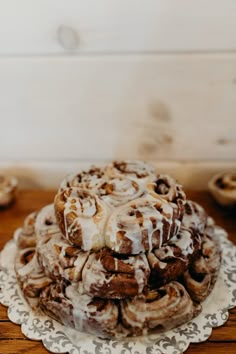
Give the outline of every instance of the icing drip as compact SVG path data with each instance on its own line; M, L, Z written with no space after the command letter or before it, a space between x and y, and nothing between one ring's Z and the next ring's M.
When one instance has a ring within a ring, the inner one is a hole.
M152 198L151 196L147 196L135 200L122 207L116 209L111 216L108 221L106 229L105 241L106 245L115 251L122 253L122 242L126 242L126 240L131 243L131 247L127 251L127 253L137 254L142 251L150 250L154 247L160 247L165 239L170 239L170 230L173 222L175 222L173 214L173 209L170 204L160 199ZM119 238L122 233L123 240ZM176 230L179 228L176 224ZM126 253L125 249L123 253ZM164 228L164 223L165 225L165 231Z
M101 249L104 245L104 236L103 238L105 224L107 216L107 210L105 205L100 201L96 195L92 195L81 190L77 189L69 189L67 199L64 205L64 219L66 234L67 239L74 238L74 235L77 235L80 240L81 238L81 248L86 251L93 249Z
M188 230L184 228L181 228L180 232L171 239L169 244L174 246L180 248L183 255L186 256L193 253L194 250L193 245L193 237L191 231Z

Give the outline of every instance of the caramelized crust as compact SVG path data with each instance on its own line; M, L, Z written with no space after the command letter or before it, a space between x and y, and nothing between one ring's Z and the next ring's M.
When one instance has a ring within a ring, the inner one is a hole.
M77 287L68 284L64 282L58 282L57 284L53 284L47 287L40 295L40 301L39 305L41 309L51 317L65 325L67 325L81 331L109 336L116 327L118 322L118 308L115 303L109 300L101 299L97 299L81 293Z
M195 233L190 229L184 228L186 227L181 227L180 232L159 249L155 249L147 255L151 270L151 274L150 281L152 287L156 288L180 277L188 267L194 259L199 250L201 246L201 238L199 234Z
M141 335L146 333L151 330L162 331L170 329L188 321L197 315L200 311L201 307L194 304L184 287L179 282L171 282L157 290L151 290L142 296L129 300L125 300L121 302L122 322L124 326L130 330L133 335Z
M203 302L212 290L216 281L219 272L221 261L221 251L218 240L213 236L211 236L205 233L202 239L202 244L201 249L196 259L192 263L188 270L184 274L184 284L192 299L197 302Z
M169 176L164 174L161 174L156 177L155 181L149 184L148 187L153 195L157 194L159 196L167 201L175 204L178 206L178 210L179 214L178 216L181 220L182 216L183 218L185 199L186 201L186 196L183 190L181 185L177 183L176 182L173 178Z
M150 272L149 266L146 257L144 254L136 256L121 256L113 253L106 249L104 249L99 252L91 254L83 270L82 279L84 291L90 295L97 296L104 298L109 298L118 299L135 296L141 293L147 284Z

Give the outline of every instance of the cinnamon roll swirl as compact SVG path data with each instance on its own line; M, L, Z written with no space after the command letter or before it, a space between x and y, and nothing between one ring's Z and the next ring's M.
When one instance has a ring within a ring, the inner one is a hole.
M118 322L118 308L115 303L109 300L97 298L93 298L85 294L81 293L79 288L65 283L66 282L58 282L57 284L53 284L44 289L44 290L40 295L40 308L51 317L65 325L68 325L80 331L95 334L97 335L110 336L116 327Z
M35 229L36 235L38 239L42 238L46 236L46 238L51 236L60 232L60 230L57 224L57 223L54 206L53 203L42 208L39 212L35 221Z
M99 190L99 197L109 205L115 207L126 204L130 201L138 198L142 196L145 192L143 187L138 180L134 180L123 177L117 177L111 179L103 184L101 186Z
M60 187L60 191L63 191L70 187L74 187L83 189L88 190L88 191L97 193L97 192L99 188L106 180L105 172L103 168L101 167L92 166L89 170L80 172L75 174L72 174L66 177L62 182Z
M177 279L182 275L189 265L194 258L196 254L199 250L201 246L201 238L199 234L195 233L190 229L184 228L186 227L181 227L179 233L173 237L164 245L160 248L155 249L147 254L147 256L151 270L151 275L150 280L152 287L156 288L169 282Z
M156 194L160 196L162 198L169 202L177 204L177 205L179 209L179 218L182 218L184 211L184 206L186 198L186 196L183 190L181 185L177 183L176 182L173 178L167 175L161 174L156 177L155 181L149 184L148 187L150 190L152 194Z
M190 200L187 200L184 206L184 213L182 221L182 225L188 228L190 228L199 233L202 235L204 232L206 226L207 220L207 215L204 209L198 204L197 203Z
M16 241L17 245L18 248L22 249L34 247L36 246L36 240L35 225L35 221L37 216L37 212L33 212L26 217L23 224L23 227L16 230L14 237Z
M15 262L15 270L18 282L25 298L32 308L37 308L39 300L39 296L42 290L53 281L45 275L42 269L39 265L36 258L35 253L35 248L26 248L17 252Z
M124 161L115 161L111 164L107 166L106 171L107 174L110 178L123 177L125 176L132 179L146 181L155 178L155 167L151 165L141 161L133 161L128 160Z
M83 270L82 277L83 288L86 293L92 296L102 297L103 298L118 299L135 296L141 293L147 284L150 272L149 266L145 254L141 254L137 256L121 256L113 253L106 249L102 249L100 252L91 254L88 259Z
M142 296L131 299L123 300L121 303L121 319L124 326L128 328L133 335L143 335L151 330L160 331L168 330L190 320L200 312L201 308L200 306L194 304L184 287L179 283L174 281L156 290L151 290Z
M55 206L56 215L58 224L63 234L70 242L86 251L93 250L95 251L101 249L104 245L104 229L107 218L107 210L106 206L96 195L82 189L76 188L69 188L56 195L54 204Z
M50 237L46 242L42 243L37 248L37 253L38 261L40 265L44 270L46 274L54 280L61 279L67 280L73 283L81 280L82 272L83 267L89 255L89 252L85 252L70 244L64 238L61 233L57 233Z
M214 236L208 235L206 232L202 238L202 243L201 250L197 258L193 261L188 270L184 274L184 283L187 290L193 300L198 302L202 302L209 294L213 288L216 281L220 266L221 262L221 250L219 245L219 241Z
M105 232L105 242L106 246L115 252L123 254L138 254L142 252L150 251L154 248L161 247L167 240L175 235L179 230L180 226L180 222L177 217L178 216L175 208L168 202L160 198L152 198L150 195L130 202L123 206L117 208L112 214L108 220Z

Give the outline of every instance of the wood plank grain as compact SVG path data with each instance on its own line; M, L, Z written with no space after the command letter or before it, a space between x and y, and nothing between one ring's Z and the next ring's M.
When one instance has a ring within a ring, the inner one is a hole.
M4 246L5 242L10 239L15 228L21 225L26 215L32 211L40 208L46 204L52 202L55 194L55 190L20 190L16 203L11 208L0 211L0 249ZM28 340L21 334L19 326L13 324L7 320L7 309L0 304L0 354L28 353L43 354L49 353L43 347L41 343ZM205 354L223 354L227 351L234 354L236 353L236 309L231 309L228 322L220 328L214 329L212 334L208 341L201 344L191 345L186 353L190 354L198 353ZM236 228L235 209L228 210L221 208L215 204L209 193L202 191L193 191L189 190L187 193L188 198L195 200L204 206L208 213L215 218L217 224L225 228L228 232L231 240L236 244Z
M166 51L227 50L235 50L235 0L224 0L224 2L213 0L209 0L206 8L204 0L193 2L182 0L177 3L170 0L146 0L144 5L143 0L100 0L99 3L95 0L80 1L70 0L70 6L67 6L67 0L60 0L60 7L57 0L42 0L35 4L28 0L8 0L1 9L0 16L0 54L4 55L61 54L67 53L71 54L92 53L122 53L144 51ZM67 31L61 33L58 29L66 27ZM69 29L73 30L72 35Z
M218 354L224 354L228 353L232 354L236 354L236 343L208 343L191 344L189 348L186 353L187 354L207 354L211 353Z
M82 57L63 57L59 59L54 57L11 59L0 58L0 96L5 98L0 104L0 116L4 116L4 135L0 142L0 160L6 161L29 160L38 161L99 160L119 158L186 161L193 160L235 160L235 123L236 101L235 79L236 53L220 55L151 55Z
M7 314L7 307L4 306L0 304L0 322L3 321L9 321Z
M9 321L10 322L1 322L0 320L0 346L1 344L1 340L4 339L25 339L25 336L22 334L20 326Z
M0 354L46 354L50 352L44 348L41 342L32 341L25 339L15 339L11 340L0 340Z
M209 342L223 342L221 341L228 342L233 342L233 340L236 344L236 308L229 310L230 315L228 320L223 326L216 328L213 329L212 334L209 339Z

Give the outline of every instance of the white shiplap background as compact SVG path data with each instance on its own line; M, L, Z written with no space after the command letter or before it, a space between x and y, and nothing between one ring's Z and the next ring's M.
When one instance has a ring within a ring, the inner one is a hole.
M236 0L230 0L144 0L49 0L32 1L28 0L0 0L0 165L2 169L17 175L26 187L56 185L63 175L84 163L108 160L116 158L132 158L153 160L164 170L173 174L188 186L204 187L210 175L219 170L236 167Z

